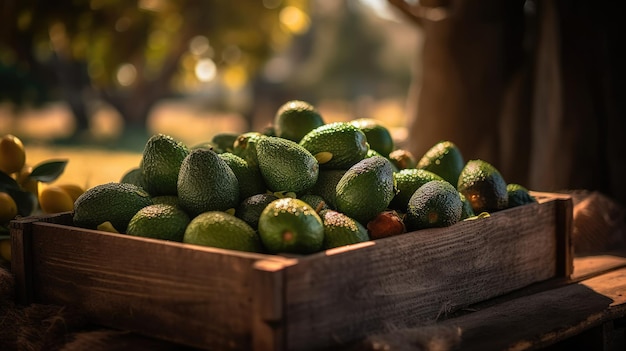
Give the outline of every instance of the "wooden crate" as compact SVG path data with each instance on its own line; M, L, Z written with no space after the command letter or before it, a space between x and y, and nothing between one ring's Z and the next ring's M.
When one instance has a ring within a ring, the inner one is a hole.
M505 294L537 282L568 277L572 270L570 237L572 216L572 202L569 197L555 194L535 193L540 202L494 213L488 218L460 222L450 227L424 230L304 256L292 257L248 253L154 240L73 227L71 213L15 220L11 224L13 259L12 268L15 273L18 299L23 303L37 302L66 305L79 310L93 322L199 348L246 350L312 350L343 346L371 334L401 327L430 324L452 312L471 304Z

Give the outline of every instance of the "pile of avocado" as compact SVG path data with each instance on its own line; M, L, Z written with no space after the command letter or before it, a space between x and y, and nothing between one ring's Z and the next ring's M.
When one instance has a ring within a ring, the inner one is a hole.
M465 161L458 147L452 141L440 141L417 160L406 150L396 149L390 131L377 120L361 118L346 122L325 123L320 113L309 102L287 101L277 112L272 126L262 132L220 133L203 143L189 147L167 135L155 134L145 146L140 164L123 175L119 183L106 185L107 197L124 198L124 204L99 211L103 200L103 185L88 190L76 201L74 219L76 225L135 235L229 249L270 253L308 254L332 248L434 227L450 226L460 221L536 201L526 188L518 184L507 184L498 170L486 161L478 159Z

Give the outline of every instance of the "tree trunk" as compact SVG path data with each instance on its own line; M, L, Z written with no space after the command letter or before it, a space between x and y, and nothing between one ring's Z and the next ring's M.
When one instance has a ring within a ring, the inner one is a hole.
M466 159L482 158L496 166L509 183L516 182L535 190L554 191L569 189L598 190L626 205L626 153L623 146L626 139L626 98L624 60L621 37L623 26L618 5L608 1L593 3L559 0L502 2L491 0L453 0L446 3L448 16L441 21L419 20L424 30L425 41L423 51L422 80L416 82L414 110L408 112L410 117L408 148L419 157L439 140L451 140L459 146Z

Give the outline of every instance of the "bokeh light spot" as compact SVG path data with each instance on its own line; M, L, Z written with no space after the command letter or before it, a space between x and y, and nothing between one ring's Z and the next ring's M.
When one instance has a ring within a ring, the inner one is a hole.
M195 67L195 72L196 76L200 81L205 82L212 81L215 77L217 72L217 68L213 60L206 58L208 59L202 59L198 61Z
M296 7L292 6L287 6L280 11L279 17L281 24L285 26L289 31L295 34L300 34L305 33L309 29L310 23L310 19L308 15L300 9Z
M129 86L133 84L136 79L137 75L137 71L134 65L130 64L131 63L127 63L120 66L117 71L116 78L118 82L121 86Z
M210 47L209 41L207 37L200 35L199 35L192 38L189 43L189 51L194 55L199 56L203 55L209 51Z

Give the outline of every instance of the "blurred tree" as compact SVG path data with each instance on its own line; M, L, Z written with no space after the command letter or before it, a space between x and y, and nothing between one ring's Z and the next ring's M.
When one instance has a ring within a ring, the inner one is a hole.
M280 18L285 9L306 8L307 0L273 0L236 2L228 0L201 1L197 0L143 0L133 1L111 0L82 0L55 2L36 0L5 0L0 5L0 99L14 102L17 106L40 103L48 99L64 99L69 103L76 118L78 134L89 127L85 101L90 97L103 99L117 109L126 122L126 127L144 129L151 108L161 99L178 95L218 78L225 85L240 85L252 76L272 52L288 44L293 34Z
M355 6L353 1L342 2L326 2L323 7L313 8L312 15L315 19L311 30L304 37L296 48L296 61L300 63L290 83L304 88L314 86L312 93L326 98L352 100L364 95L374 95L378 97L393 96L401 92L381 89L382 83L390 80L403 82L395 87L404 90L409 84L410 78L407 65L401 65L400 70L390 62L385 62L380 58L385 51L386 37L383 20L375 21L376 17L363 6Z
M293 99L306 100L315 105L324 100L341 101L353 103L363 98L378 100L392 97L405 96L412 80L411 67L413 63L414 53L397 44L403 40L393 37L406 32L397 31L399 27L407 27L406 23L400 23L404 18L398 16L395 20L381 17L377 10L365 5L366 1L334 1L312 0L307 11L311 18L311 29L294 39L286 50L277 54L268 64L255 81L254 89L255 103L253 107L254 121L261 126L271 122L271 118L281 103ZM413 47L412 36L407 45ZM356 114L363 111L349 111Z

